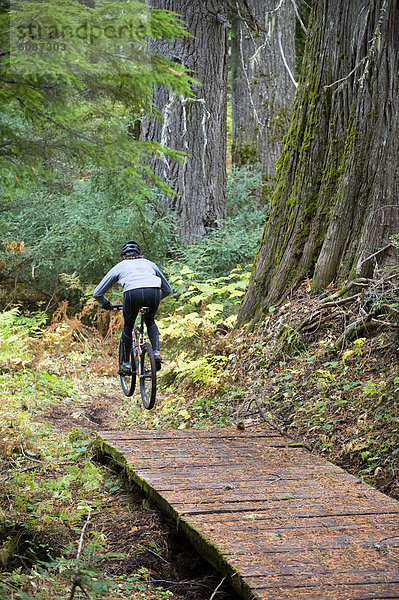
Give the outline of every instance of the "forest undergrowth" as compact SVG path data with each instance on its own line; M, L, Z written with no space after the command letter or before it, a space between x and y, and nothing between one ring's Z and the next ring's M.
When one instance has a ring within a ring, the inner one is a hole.
M116 428L125 422L130 405L123 402L116 374L117 339L122 317L88 306L78 315L68 316L65 303L54 313L51 324L45 326L43 313L25 316L15 308L0 314L0 386L2 411L0 417L0 597L5 600L47 600L81 598L160 600L175 598L183 600L206 600L218 587L218 598L237 599L227 583L219 587L221 577L201 559L171 524L132 485L125 482L124 474L97 460L95 445L95 429Z
M59 307L48 324L43 313L25 315L15 307L0 314L0 386L2 403L0 457L0 590L4 598L44 600L50 598L135 598L145 600L163 600L170 597L198 600L210 597L219 582L200 560L189 560L195 571L181 565L182 540L176 541L171 528L137 491L127 490L121 476L95 460L93 433L98 428L139 427L151 428L250 427L264 422L300 441L314 452L339 465L395 498L399 498L398 463L399 446L398 310L396 281L385 273L373 280L358 280L340 288L331 288L323 296L311 297L308 281L281 306L271 307L262 324L236 327L237 306L248 282L249 268L238 267L225 277L198 281L190 267L184 267L170 278L176 293L166 301L158 320L165 362L159 378L159 395L155 409L147 412L136 399L123 399L115 373L121 314L104 312L89 304L79 314L71 315L66 304ZM231 590L220 588L220 597L233 598Z

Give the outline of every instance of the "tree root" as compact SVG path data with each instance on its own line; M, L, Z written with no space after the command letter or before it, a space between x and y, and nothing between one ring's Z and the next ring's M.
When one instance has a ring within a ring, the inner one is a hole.
M348 323L334 345L335 348L339 348L349 339L369 327L384 327L397 329L399 325L394 323L399 314L397 308L386 302L378 301L388 295L395 297L399 290L393 280L398 278L397 274L388 275L384 273L375 279L358 278L351 281L334 293L319 301L312 313L303 319L296 329L300 333L310 335L316 332L323 325L337 318L337 311L347 318ZM351 295L346 295L353 287L362 289L356 293ZM390 320L377 318L383 314L385 318L387 313L391 316ZM329 311L326 315L324 311Z

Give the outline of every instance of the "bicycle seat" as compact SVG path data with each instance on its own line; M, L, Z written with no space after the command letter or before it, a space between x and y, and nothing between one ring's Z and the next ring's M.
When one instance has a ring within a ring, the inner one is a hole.
M144 306L140 308L140 312L141 314L145 314L149 312L151 308L147 307Z

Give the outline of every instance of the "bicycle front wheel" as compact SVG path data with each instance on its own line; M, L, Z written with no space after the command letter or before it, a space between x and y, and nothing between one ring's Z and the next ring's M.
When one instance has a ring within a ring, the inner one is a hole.
M134 355L133 350L131 353L130 360L132 367L132 375L120 375L120 380L123 391L125 395L129 397L133 395L135 389L136 381L136 367ZM119 346L119 365L124 361L124 357L122 341L121 339Z
M141 353L140 370L140 390L143 404L146 409L151 409L154 407L156 398L156 365L152 347L149 343L145 343L142 347Z

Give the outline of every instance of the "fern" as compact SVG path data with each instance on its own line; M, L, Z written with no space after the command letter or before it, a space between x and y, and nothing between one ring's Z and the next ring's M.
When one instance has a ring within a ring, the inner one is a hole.
M29 334L33 335L39 333L41 326L46 322L46 317L45 313L39 312L31 316L20 315L18 307L10 310L0 313L0 362L5 363L18 364L31 359L28 343Z

